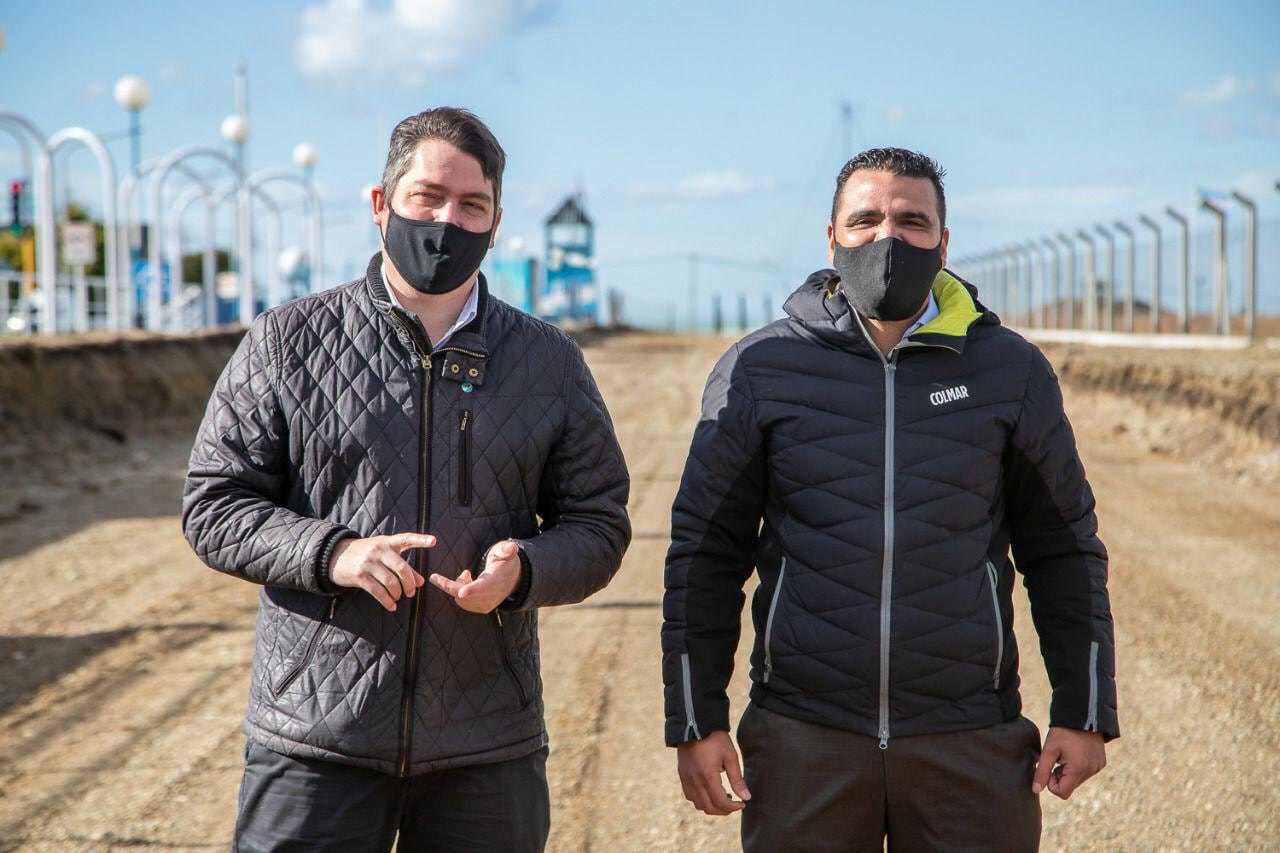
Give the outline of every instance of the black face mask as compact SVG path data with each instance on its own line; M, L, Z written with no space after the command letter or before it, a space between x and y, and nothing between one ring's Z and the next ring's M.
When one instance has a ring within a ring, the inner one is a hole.
M846 299L854 309L864 316L874 319L892 321L909 319L921 309L937 274L942 268L941 243L930 249L918 248L898 238L884 238L874 242L854 247L836 245L832 264L840 275L842 289Z
M389 217L384 237L385 249L395 268L409 285L419 292L430 294L449 293L466 283L477 270L486 254L491 240L492 230L480 233L469 231L451 223L407 219L395 213L388 202Z

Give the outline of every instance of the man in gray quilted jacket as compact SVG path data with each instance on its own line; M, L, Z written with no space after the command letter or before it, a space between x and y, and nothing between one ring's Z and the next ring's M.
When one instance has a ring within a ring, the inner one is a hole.
M668 744L676 747L683 793L700 811L722 816L742 809L743 848L754 851L865 851L898 850L1035 850L1040 839L1040 791L1066 798L1105 764L1104 741L1118 736L1106 551L1098 538L1094 503L1053 371L1044 356L979 303L976 289L945 269L948 234L941 171L932 159L901 149L873 149L853 157L839 173L826 237L831 267L813 274L786 302L786 317L736 342L710 376L673 515L673 540L667 557L663 639ZM1022 577L1053 691L1046 738L1022 715L1011 599L1016 574ZM754 597L751 700L737 728L743 766L729 736L728 684L738 641L744 584L754 570L760 578Z
M547 749L537 639L537 608L580 601L609 583L629 541L628 474L608 413L578 346L560 330L517 311L489 294L479 266L500 225L504 152L488 127L465 109L438 108L404 119L392 133L383 179L370 198L383 245L360 280L267 311L250 328L214 389L191 456L183 503L183 530L199 557L215 569L262 585L246 727L248 738L235 835L238 850L387 851L399 837L399 849L526 851L543 850L548 831Z

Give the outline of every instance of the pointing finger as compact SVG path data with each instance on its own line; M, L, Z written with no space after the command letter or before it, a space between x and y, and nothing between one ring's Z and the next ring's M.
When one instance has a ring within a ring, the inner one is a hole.
M390 537L393 547L399 552L417 548L433 548L437 543L436 537L430 534L410 533L401 533Z

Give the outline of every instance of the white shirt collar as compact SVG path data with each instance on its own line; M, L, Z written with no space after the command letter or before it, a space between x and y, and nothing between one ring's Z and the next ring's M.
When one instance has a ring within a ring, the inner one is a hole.
M920 328L938 317L941 312L932 291L930 291L926 308L924 312L919 318L903 335L904 340Z
M479 284L477 280L456 321L438 342L432 342L433 352L441 347L459 330L474 320L478 314L478 305ZM380 274L392 305L406 311L399 301L394 290L387 280L385 270L385 260L380 265Z

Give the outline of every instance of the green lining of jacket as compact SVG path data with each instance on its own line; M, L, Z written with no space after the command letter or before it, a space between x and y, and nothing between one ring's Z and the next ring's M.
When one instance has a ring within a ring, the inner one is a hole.
M909 336L907 340L912 344L939 346L961 352L969 330L982 315L968 289L957 279L944 269L935 277L931 290L939 309L939 315Z

